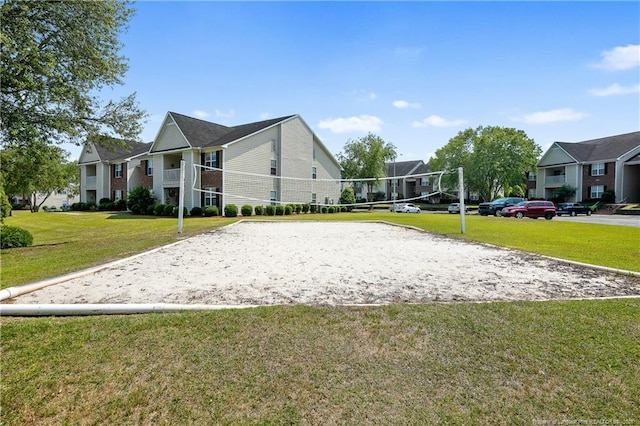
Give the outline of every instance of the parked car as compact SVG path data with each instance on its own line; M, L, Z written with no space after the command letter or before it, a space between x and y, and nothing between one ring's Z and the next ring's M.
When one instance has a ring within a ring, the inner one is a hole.
M524 198L516 197L508 197L504 198L500 198L491 202L479 203L478 213L483 216L492 215L499 216L502 210L506 207L513 206L523 201L525 201Z
M557 216L562 216L563 214L567 214L571 216L575 216L579 214L585 214L589 216L593 213L590 207L577 203L560 203L557 207Z
M527 217L536 219L543 216L545 219L550 220L556 215L556 207L551 201L523 201L514 206L506 207L501 211L501 215L507 217L513 217L520 218Z
M453 214L459 214L460 212L460 203L451 203L448 207L448 213ZM465 212L468 212L468 208L465 204Z
M419 213L421 212L420 208L410 203L402 203L400 204L395 204L389 209L393 212L406 213Z

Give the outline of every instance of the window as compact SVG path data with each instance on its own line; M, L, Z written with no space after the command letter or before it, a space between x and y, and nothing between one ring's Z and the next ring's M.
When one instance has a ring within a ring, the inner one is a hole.
M272 159L271 161L271 165L270 174L273 175L277 175L277 160Z
M123 164L121 163L114 165L114 177L117 178L122 178L123 176Z
M591 176L601 176L605 175L605 164L603 163L596 163L591 165Z
M218 157L218 153L217 151L215 152L204 153L204 165L207 167L219 168Z
M275 191L270 191L270 199L271 205L276 205L277 197L277 192Z
M316 193L312 193L311 196L311 203L317 203L317 195Z
M312 167L312 179L316 179L317 177L317 169L316 167Z
M422 177L420 181L420 185L423 186L428 186L429 182L428 183L428 178L426 177Z
M528 198L531 199L536 197L536 190L535 188L531 188L529 189L528 190Z
M590 192L590 198L596 199L601 198L605 189L604 190L604 185L596 185L591 187Z
M204 190L205 190L204 195L204 207L213 207L213 206L217 207L218 203L218 189L213 187L205 187Z
M536 181L537 177L537 174L534 172L528 172L528 181L532 181L530 182Z
M117 201L122 199L122 190L115 190L114 193L114 200Z
M149 159L151 160L147 160L146 169L146 175L151 176L153 175L153 159Z

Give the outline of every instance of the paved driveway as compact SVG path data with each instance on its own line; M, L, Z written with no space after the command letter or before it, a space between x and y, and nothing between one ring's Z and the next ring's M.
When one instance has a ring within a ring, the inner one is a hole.
M611 225L620 225L625 226L640 227L640 216L634 215L610 215L594 214L590 216L583 215L573 216L575 217L567 216L556 217L552 220L590 223L595 223Z

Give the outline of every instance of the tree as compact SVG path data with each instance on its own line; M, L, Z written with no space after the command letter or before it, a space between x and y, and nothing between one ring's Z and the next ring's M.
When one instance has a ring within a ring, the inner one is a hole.
M470 128L460 132L443 147L439 149L429 163L431 170L454 170L459 167L463 167L466 186L467 190L478 193L483 200L491 200L496 198L499 194L524 193L526 184L524 172L528 170L533 170L542 151L540 147L521 130L501 127L480 127L474 129ZM452 173L443 178L443 185L451 188L459 186L457 173Z
M149 189L142 186L138 186L130 191L127 197L127 206L133 214L145 214L149 210L149 206L155 205L156 200Z
M367 199L371 201L374 184L381 178L386 177L385 163L394 159L397 155L395 146L391 143L388 143L378 136L369 133L367 136L354 140L348 140L344 147L344 153L339 153L337 157L342 169L342 177L346 179L374 179L372 180L367 180Z
M79 171L76 163L67 161L69 153L60 148L43 142L39 143L31 143L23 144L20 148L14 147L6 148L0 152L0 170L5 190L8 194L29 199L31 212L37 212L51 194L55 191L61 191L78 184L79 180Z
M134 93L117 102L101 100L97 94L104 89L120 85L128 67L126 58L119 54L122 45L117 36L126 29L133 10L125 0L78 1L32 1L5 0L0 4L2 26L0 31L1 89L0 107L1 127L0 134L5 145L20 146L34 141L69 142L81 145L90 135L105 146L113 144L114 138L103 139L99 136L118 135L126 139L137 139L145 113L138 108Z
M4 218L10 216L12 207L5 193L3 184L0 181L0 223L4 221Z
M564 184L558 189L557 194L557 198L561 199L563 202L566 201L575 195L578 189L568 184Z
M355 204L356 200L353 188L351 186L347 186L342 190L339 202L342 205L347 205L348 212L349 210L350 212L353 208L353 204Z

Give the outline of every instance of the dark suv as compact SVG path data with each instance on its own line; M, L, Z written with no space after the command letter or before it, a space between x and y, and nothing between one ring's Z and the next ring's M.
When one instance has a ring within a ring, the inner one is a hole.
M525 201L524 198L516 197L509 197L507 198L500 198L493 201L492 202L482 203L479 204L478 213L483 216L491 215L500 216L501 212L503 208L515 205L523 201Z

